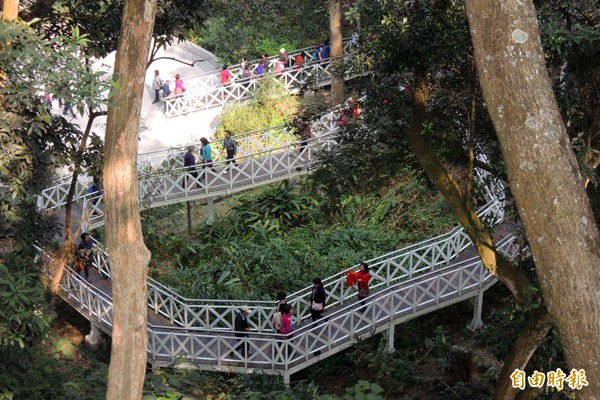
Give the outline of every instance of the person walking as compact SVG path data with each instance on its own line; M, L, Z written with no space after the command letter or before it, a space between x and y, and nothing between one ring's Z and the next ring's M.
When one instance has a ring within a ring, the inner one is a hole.
M247 317L251 312L247 306L242 306L239 313L237 313L234 322L234 331L235 337L242 338L238 342L236 349L235 347L236 352L241 352L243 358L245 358L248 352L247 349L247 344L244 338L248 337L249 325Z
M326 39L321 47L320 52L320 58L321 64L326 65L329 63L330 51L330 40Z
M225 173L229 170L229 166L232 162L236 168L238 164L235 159L236 154L238 149L238 145L236 141L232 137L232 132L228 130L225 131L225 136L223 140L223 147L226 151L226 164L227 166L224 170Z
M281 326L279 330L281 334L286 335L287 335L293 332L293 326L292 319L293 313L294 311L292 306L288 304L286 304L283 309L282 316Z
M220 81L224 88L223 91L223 96L222 96L224 101L228 99L230 93L230 89L232 82L232 75L230 71L228 69L228 65L224 64L221 71L220 76Z
M154 73L153 83L152 86L155 92L155 97L153 103L153 104L159 102L160 100L159 94L163 87L163 82L159 74L159 70L155 70Z
M298 53L300 54L296 55L294 62L294 69L297 70L301 70L305 62L304 56L303 54L305 53Z
M184 86L183 80L181 79L180 74L176 74L175 77L176 78L175 83L174 95L180 95L184 93L187 89Z
M186 170L186 172L194 178L194 182L197 178L198 174L196 170L196 161L195 157L193 153L195 149L194 146L191 145L187 147L187 151L184 155L184 167ZM186 178L186 187L188 186L187 183L187 175Z
M89 271L93 264L93 255L95 251L93 243L89 234L85 232L80 235L81 240L77 248L76 257L80 265L79 272L84 274L85 278L88 282L91 282L89 278Z
M287 303L286 297L287 297L286 293L280 290L277 294L277 298L278 302L273 316L272 324L274 329L276 333L281 333L280 328L281 328L283 311Z
M312 322L316 321L322 317L322 313L325 309L326 297L326 293L321 280L319 277L313 278L313 288L311 293L310 302L311 307L310 309Z
M168 98L171 93L170 85L171 81L170 80L166 80L163 84L162 87L163 95L163 99Z
M208 166L212 171L216 173L216 171L213 167L212 150L208 140L204 137L200 139L202 145L201 149L202 163L202 167L204 171ZM205 172L203 171L200 180L204 180Z
M77 115L74 110L71 103L66 101L63 110L62 115L68 115L66 114L70 111L71 114L73 118L77 117Z
M264 52L263 52L259 61L258 65L256 69L256 75L260 76L269 72L269 61L266 53Z
M289 66L289 57L287 53L286 52L285 48L281 48L280 50L280 54L279 56L280 58L283 62L286 68L287 67Z
M365 303L364 299L369 296L369 283L370 277L368 264L365 262L361 262L359 265L359 271L353 272L348 272L346 282L350 286L358 285L358 293L357 297L363 307Z

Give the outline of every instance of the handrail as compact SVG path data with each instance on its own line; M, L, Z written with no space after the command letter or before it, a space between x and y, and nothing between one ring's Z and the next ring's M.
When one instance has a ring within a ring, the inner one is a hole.
M253 131L258 134L253 136L253 132L246 132L235 136L239 141L239 153L243 154L256 146L257 141L253 140L256 136L264 139L267 144L273 143L284 143L293 144L295 139L292 134L281 129L276 130L272 133L272 128L278 128L282 126L276 126L257 131ZM71 177L65 177L58 181L51 187L44 189L38 198L38 208L43 209L58 209L66 204L66 197L69 189ZM313 123L313 134L317 137L329 135L339 129L335 115L337 108L324 113L317 119ZM89 176L84 183L84 177L80 177L76 184L75 194L73 200L76 201L85 197L88 194ZM274 148L270 147L260 152L250 152L249 154L256 156L274 149L282 149L286 146L279 146ZM172 153L172 149L164 149L156 152L164 152L164 156L163 163ZM219 149L222 144L221 139L213 144L216 156L220 152ZM176 164L182 165L182 154L178 154L174 160ZM286 138L277 139L273 134L285 134ZM142 153L142 158L143 156L147 153Z
M390 326L473 296L487 289L496 280L483 265L479 257L474 257L390 286L371 295L361 304L356 303L348 304L328 314L326 319L302 326L290 335L281 335L249 331L246 337L236 337L232 331L219 331L148 324L148 349L149 361L158 365L169 365L182 357L193 363L226 363L230 367L246 368L251 364L253 369L274 370L289 373L299 370L342 349L344 344L356 342L360 338L371 336ZM68 266L60 283L62 296L110 335L112 328L112 299L102 291L88 284ZM497 242L497 248L504 252L512 243L514 233ZM246 353L240 348L249 348L253 353ZM418 288L423 295L416 296ZM358 307L363 310L360 314L356 312ZM255 316L249 318L251 324Z
M314 61L312 51L316 47L312 46L294 50L286 53L291 62L296 55L305 53L311 61ZM188 82L204 78L213 75L219 75L222 69L216 69L214 70L205 72L188 77L185 82ZM236 75L241 69L241 63L229 65L228 68L232 75ZM274 67L280 56L279 54L267 57L269 64L269 69ZM253 73L258 65L262 60L258 59L251 60L247 63ZM343 44L348 44L352 42L351 37L341 39Z
M329 62L321 62L311 61L298 68L289 66L282 71L269 72L268 74L254 75L247 78L230 81L227 85L222 85L216 75L208 76L206 80L195 84L189 84L186 91L182 94L165 97L165 114L167 118L182 115L201 110L207 110L214 107L220 107L230 102L243 100L253 96L259 82L264 79L270 79L282 81L288 90L296 90L304 86L310 77L320 86L328 85L331 81L332 75ZM344 72L344 80L366 73L351 67ZM344 46L344 59L349 59L354 54L349 41Z
M373 288L389 285L406 276L410 277L449 262L459 254L471 242L460 225L447 233L367 261L372 265L373 276L371 284ZM212 320L200 321L199 315L206 312L208 306L224 308L223 312L229 315L231 321L236 309L217 305L234 305L242 302L227 300L187 299L153 280L149 280L149 297L150 307L174 323L187 327L191 327L200 322L215 327L220 324L225 329L230 328L219 313L214 315L216 322ZM341 304L350 296L351 290L344 287L342 282L346 272L358 267L354 266L322 280L334 305ZM494 224L503 220L503 205L492 188L488 188L492 200L478 210L478 215L483 218L489 215L494 216ZM309 317L309 307L310 287L305 287L289 296L288 302L295 305L299 312L298 317L303 320ZM268 329L270 321L268 317L273 307L272 302L255 301L245 302L261 308L262 322L260 329ZM107 256L104 252L104 260L97 259L98 269L103 273L109 275ZM171 173L148 175L145 179L159 178L163 177L168 178L177 174ZM313 142L330 139L328 135L309 140ZM183 176L188 176L186 169L180 168L176 170ZM102 218L102 210L96 210L98 217ZM478 171L478 175L486 175L486 171ZM432 257L431 262L425 257ZM401 274L397 275L400 267ZM409 267L402 267L405 263ZM307 149L310 154L310 145Z

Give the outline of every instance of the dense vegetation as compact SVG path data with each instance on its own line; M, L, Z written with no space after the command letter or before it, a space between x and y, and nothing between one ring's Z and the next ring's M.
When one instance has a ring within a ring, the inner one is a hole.
M191 36L192 40L216 54L220 61L227 63L239 63L242 57L247 56L251 59L258 59L264 51L270 56L277 55L281 47L290 50L312 46L316 43L322 43L329 35L329 18L326 2L317 0L301 1L252 1L242 2L233 0L215 2L211 15L204 27L194 30Z
M351 21L362 23L363 54L356 65L370 73L352 83L357 94L369 93L362 105L369 110L360 124L352 124L341 134L339 144L310 181L284 183L220 202L219 218L213 227L203 226L203 207L194 207L195 232L191 238L183 232L184 209L179 205L153 210L144 215L146 239L154 254L153 275L190 297L252 298L271 299L276 287L290 291L307 285L315 274L324 276L368 258L444 231L454 224L445 203L416 166L403 135L412 108L411 84L413 67L426 65L432 78L428 120L423 129L436 153L464 185L467 155L463 145L466 132L477 131L478 139L494 156L488 168L506 178L494 135L472 64L471 46L462 1L379 2L356 0L347 11ZM108 87L86 70L82 51L85 44L90 54L103 55L115 48L122 1L25 2L25 16L44 18L37 26L4 26L0 69L10 74L0 87L3 154L0 160L0 178L10 185L11 196L1 197L1 235L15 235L0 257L0 399L27 398L103 399L108 361L81 350L81 340L66 341L68 306L52 307L37 278L37 268L30 257L32 241L51 238L52 226L35 209L35 196L56 168L77 161L74 154L82 133L59 116L51 116L41 101L44 85L51 85L54 94L84 109L105 103L96 95ZM396 328L396 354L383 354L383 338L374 337L293 377L297 380L290 391L283 388L279 379L265 376L211 374L195 371L148 371L145 389L148 398L179 399L186 395L200 398L313 399L327 391L349 399L368 398L467 399L489 398L500 367L525 324L527 313L541 303L540 288L533 286L527 304L517 304L505 288L497 287L486 294L486 327L475 336L463 329L472 311L466 302ZM224 61L237 62L242 57L313 45L328 36L326 1L216 1L208 24L198 29L209 7L199 7L197 1L159 1L158 37L168 41L189 31ZM596 216L600 215L600 194L596 187L598 158L599 51L598 10L593 0L537 2L550 76L584 174L588 177ZM279 104L267 95L248 110L234 105L223 117L223 127L236 133L282 122L288 118L265 108L294 110L297 100L285 98ZM553 329L537 350L527 370L567 369L557 332ZM525 393L540 399L574 398L574 392ZM537 285L534 263L527 259L520 266ZM88 326L81 322L76 329L87 334Z
M144 218L145 241L153 253L151 268L153 276L185 296L196 298L233 298L272 299L276 288L292 292L308 285L315 276L325 277L354 265L361 260L369 259L448 230L454 223L442 198L426 184L422 176L408 167L391 175L387 185L378 192L348 192L333 203L314 189L314 182L309 180L296 183L283 182L275 186L248 193L228 201L219 212L224 213L213 226L197 225L195 237L188 237L182 227L186 215L183 204L148 211Z

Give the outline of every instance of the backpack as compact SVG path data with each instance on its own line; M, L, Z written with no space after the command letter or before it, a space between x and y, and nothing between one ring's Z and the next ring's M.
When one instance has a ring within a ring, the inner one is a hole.
M274 313L272 323L275 330L279 332L282 322L282 313L279 311L278 311Z

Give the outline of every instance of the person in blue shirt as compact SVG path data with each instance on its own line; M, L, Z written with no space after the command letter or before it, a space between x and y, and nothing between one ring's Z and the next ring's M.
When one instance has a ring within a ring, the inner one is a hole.
M209 168L216 173L216 171L213 167L212 151L209 142L204 136L200 141L202 145L201 150L202 163L203 169ZM204 179L205 172L203 172L200 180Z

